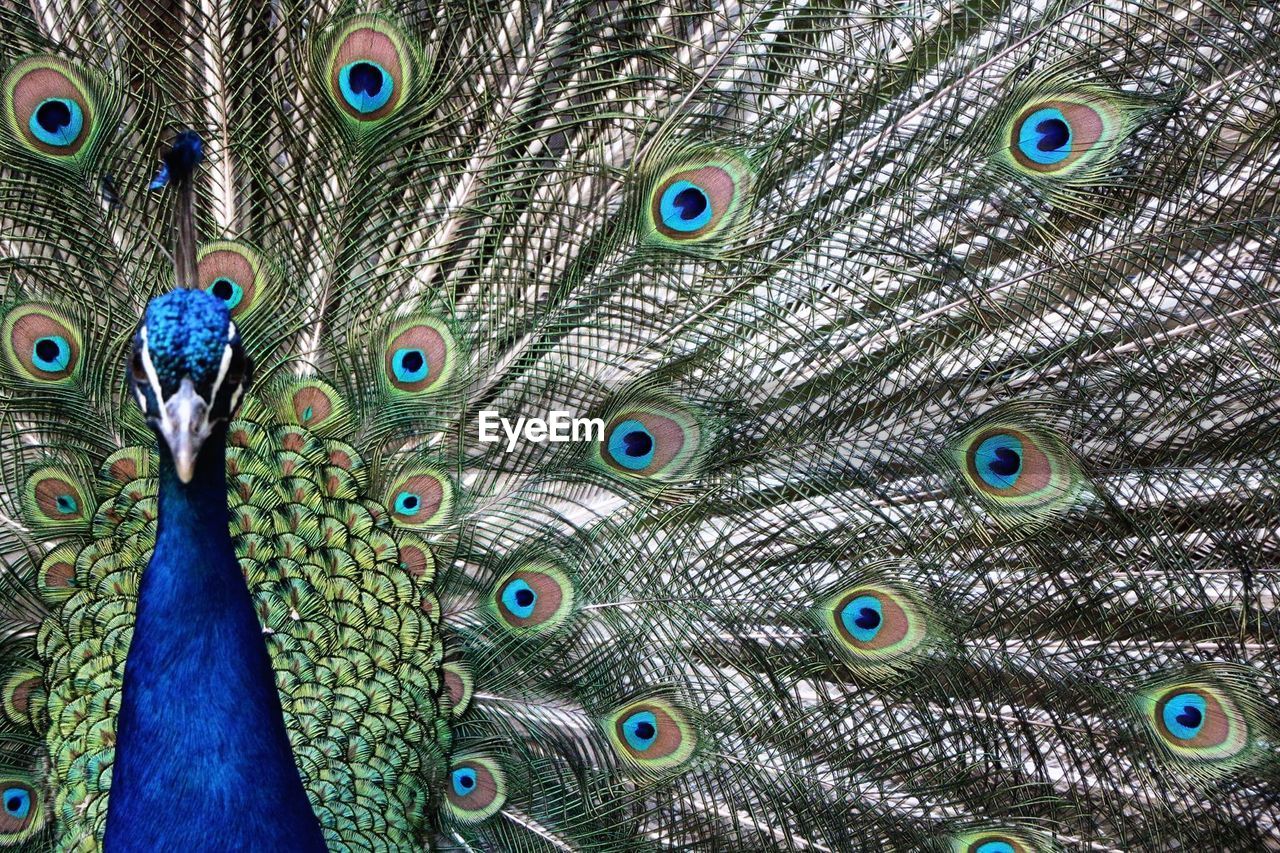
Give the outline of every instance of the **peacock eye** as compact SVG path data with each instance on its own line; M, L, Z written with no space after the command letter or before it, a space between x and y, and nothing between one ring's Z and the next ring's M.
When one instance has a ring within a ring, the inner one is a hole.
M393 355L392 362L393 372L397 380L404 383L411 383L418 382L426 378L429 372L429 365L426 355L422 349L414 347L398 349Z
M1019 174L1040 180L1045 187L1060 187L1069 182L1089 184L1099 178L1099 172L1117 155L1136 122L1139 111L1119 97L1100 91L1066 92L1024 100L1005 125L997 161Z
M424 316L406 321L391 328L382 352L383 376L392 391L407 394L427 393L441 388L452 372L456 355L456 345L448 327L438 319Z
M377 16L359 16L334 35L328 55L326 75L326 88L334 106L356 127L373 125L391 116L404 106L414 88L414 53L403 33Z
M712 251L732 240L747 219L756 169L752 164L733 153L721 151L687 156L671 162L667 168L656 175L648 188L644 205L642 227L646 242L667 248L686 251Z
M430 466L413 466L403 471L386 493L385 504L391 508L392 521L398 526L412 529L430 527L442 523L448 519L453 504L453 488L450 480Z
M984 439L976 450L978 474L988 486L997 489L1012 489L1018 482L1023 465L1024 445L1017 436L1006 433L1000 433Z
M685 479L692 474L702 450L701 423L692 412L677 404L655 403L651 405L636 406L621 411L606 423L604 438L597 451L602 462L613 472L633 478L655 480L660 482Z
M679 769L691 759L697 746L697 734L686 713L675 704L665 699L656 697L631 703L609 715L603 721L606 732L619 756L641 772L664 775Z
M65 371L71 360L71 347L67 339L60 335L50 335L38 339L33 343L31 356L33 364L39 369L51 373Z
M230 278L223 276L216 279L205 289L209 292L226 303L228 310L233 310L240 304L244 297L244 290L237 282Z
M1003 517L1003 523L1013 524L1045 518L1068 510L1087 486L1068 449L1055 434L1019 417L1001 418L985 426L974 429L955 443L952 453L965 483L985 504Z
M31 799L30 792L23 788L12 787L4 790L2 797L3 807L6 814L12 818L19 820L25 819L31 810Z
M86 79L77 67L55 56L31 56L14 65L0 82L0 110L4 115L6 129L22 147L42 158L56 162L70 162L90 152L96 132L96 105Z
M1044 166L1059 163L1070 155L1073 135L1071 125L1065 113L1059 107L1045 107L1032 112L1015 125L1018 135L1016 146L1020 154L1032 163Z
M76 325L70 318L51 306L28 304L13 307L7 313L0 327L0 348L6 361L24 380L43 384L69 382L75 378L82 363L81 354L83 343Z
M56 148L65 148L71 146L79 138L84 126L83 112L76 102L68 98L48 98L41 102L31 116L28 128L39 141Z
M495 587L493 601L497 615L503 624L518 634L524 635L549 631L563 624L572 612L575 600L575 589L568 572L550 563L535 562L520 566L500 580Z
M458 759L451 769L448 788L445 793L449 808L455 818L465 824L479 823L500 811L506 801L506 779L497 762L488 756L473 755Z
M626 741L631 748L638 752L643 752L652 748L658 736L658 724L655 714L651 711L646 710L634 713L624 720L621 727Z
M1193 692L1183 692L1166 699L1163 706L1161 717L1166 731L1175 738L1185 741L1193 741L1205 726L1207 703L1203 696Z
M886 584L867 582L834 595L823 609L822 618L826 629L837 643L837 650L848 663L871 672L907 665L920 656L927 644L940 640L925 603L902 589Z
M390 74L378 63L370 60L362 60L344 65L339 72L340 89L344 100L352 109L361 114L372 113L383 107L391 98L394 91L394 81Z
M274 290L277 280L275 267L254 249L246 244L229 241L213 241L201 245L197 253L197 275L199 287L223 302L234 320L250 316Z
M140 352L135 351L131 357L130 366L132 376L134 380L141 383L149 381L148 379L142 357Z

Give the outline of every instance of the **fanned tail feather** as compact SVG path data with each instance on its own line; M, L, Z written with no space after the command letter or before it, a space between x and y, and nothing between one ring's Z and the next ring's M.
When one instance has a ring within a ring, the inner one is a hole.
M0 657L0 841L36 849L90 849L104 828L119 674L155 520L151 438L120 382L130 339L146 299L179 283L225 298L257 367L231 446L233 534L272 651L298 764L332 849L973 851L1273 849L1280 843L1277 486L1280 474L1277 220L1280 14L1265 4L1039 2L512 4L269 5L245 3L0 8L2 100L0 545L6 601ZM158 140L185 126L200 131L209 160L193 181L199 247L193 281L173 281L171 192L149 192ZM577 443L480 441L480 413L540 418L555 410L600 420L605 435Z

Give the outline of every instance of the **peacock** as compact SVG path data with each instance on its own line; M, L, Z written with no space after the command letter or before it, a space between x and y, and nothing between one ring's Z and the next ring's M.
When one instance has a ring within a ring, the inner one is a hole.
M34 0L0 5L0 846L25 851L935 851L939 853L1280 850L1280 40L1280 9L1262 0L565 0L552 2L289 0Z

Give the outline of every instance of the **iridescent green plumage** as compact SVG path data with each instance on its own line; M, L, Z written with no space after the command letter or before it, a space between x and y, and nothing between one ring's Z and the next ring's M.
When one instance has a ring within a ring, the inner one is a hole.
M424 785L438 776L450 739L438 712L440 639L437 614L424 613L419 604L433 577L409 573L402 564L389 511L368 495L369 472L358 452L338 438L322 438L258 410L231 424L228 463L233 540L265 631L303 780L334 847L353 842L372 826L380 826L378 847L396 851L413 842L431 804ZM64 834L101 833L114 738L112 726L141 574L149 557L156 521L154 455L141 447L107 462L99 479L100 508L93 521L93 538L74 553L72 574L45 593L60 615L40 632L36 652L45 661L50 725L47 747L66 782L58 787L54 805Z

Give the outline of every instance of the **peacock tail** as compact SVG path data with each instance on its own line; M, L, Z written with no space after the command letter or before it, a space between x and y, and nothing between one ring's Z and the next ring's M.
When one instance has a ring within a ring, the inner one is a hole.
M1280 533L1280 205L1280 11L1264 2L991 0L456 3L59 2L0 3L0 375L0 843L22 850L97 851L105 830L123 673L158 517L156 443L123 379L144 305L180 285L222 298L254 364L253 383L229 429L226 459L232 539L271 659L297 768L330 850L857 851L1280 850ZM554 411L597 420L578 441L480 439L483 418L545 418ZM173 191L156 155L189 127L206 147L192 197ZM271 791L236 790L246 813L269 807ZM192 207L199 248L185 251L180 206Z

